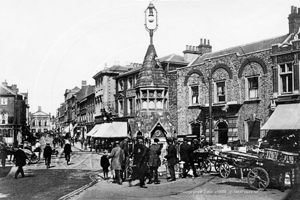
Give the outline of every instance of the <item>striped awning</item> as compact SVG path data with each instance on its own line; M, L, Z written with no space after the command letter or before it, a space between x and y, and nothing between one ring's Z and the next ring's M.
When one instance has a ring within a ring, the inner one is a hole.
M275 110L268 120L263 126L260 130L300 130L300 103L297 103L293 104L286 104L278 105L275 109Z

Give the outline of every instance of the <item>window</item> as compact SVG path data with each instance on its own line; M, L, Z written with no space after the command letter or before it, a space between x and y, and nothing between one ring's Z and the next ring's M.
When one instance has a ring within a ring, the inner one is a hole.
M260 121L248 121L248 126L249 140L256 140L260 138Z
M99 82L99 86L102 87L103 83L103 77L100 77Z
M0 99L0 104L3 105L7 105L8 103L8 98L2 97Z
M33 121L32 126L35 126L35 121Z
M288 63L284 64L281 64L280 67L279 71L281 87L281 92L282 94L287 93L291 93L293 90L293 68L292 63Z
M119 100L118 104L119 102L119 116L123 116L124 112L124 107L123 100Z
M128 88L126 89L130 89L133 88L133 77L129 77L128 80Z
M41 126L41 121L39 121L39 126Z
M258 97L258 77L252 77L247 79L248 83L248 90L245 91L247 92L246 99L257 99Z
M217 102L225 102L225 82L218 82L217 84L216 82L217 92L216 90L217 94Z
M44 125L47 126L47 121L45 121Z
M119 91L123 91L124 89L124 84L123 80L119 80L119 85L118 83L119 87Z
M6 112L2 112L1 115L1 124L8 124L8 113Z
M131 98L132 99L128 99L128 104L127 113L128 115L132 115L133 113L133 99Z
M199 104L199 95L200 97L199 92L199 86L195 85L197 86L191 86L190 89L190 105L195 105Z

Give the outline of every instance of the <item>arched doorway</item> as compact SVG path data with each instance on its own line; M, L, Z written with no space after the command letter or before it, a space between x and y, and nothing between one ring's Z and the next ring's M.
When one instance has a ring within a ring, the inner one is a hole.
M217 126L218 128L218 143L223 144L227 144L228 140L228 126L226 122L224 121L220 121Z

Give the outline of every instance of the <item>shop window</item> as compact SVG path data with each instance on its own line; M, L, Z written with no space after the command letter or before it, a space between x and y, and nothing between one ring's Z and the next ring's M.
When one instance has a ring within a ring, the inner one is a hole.
M8 113L6 112L2 112L1 115L1 124L8 124Z
M281 94L290 93L292 93L293 89L294 82L293 81L293 67L292 63L287 63L285 64L281 64L279 68L280 83L281 89Z

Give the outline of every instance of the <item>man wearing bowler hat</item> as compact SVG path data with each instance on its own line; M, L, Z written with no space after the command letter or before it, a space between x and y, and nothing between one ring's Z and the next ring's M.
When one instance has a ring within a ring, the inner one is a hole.
M160 157L159 157L161 153L161 146L158 144L159 140L158 138L155 138L154 141L150 147L149 152L149 157L150 175L149 182L146 184L152 184L152 180L154 175L154 182L155 184L159 184L160 183L158 179L158 168L161 164Z

